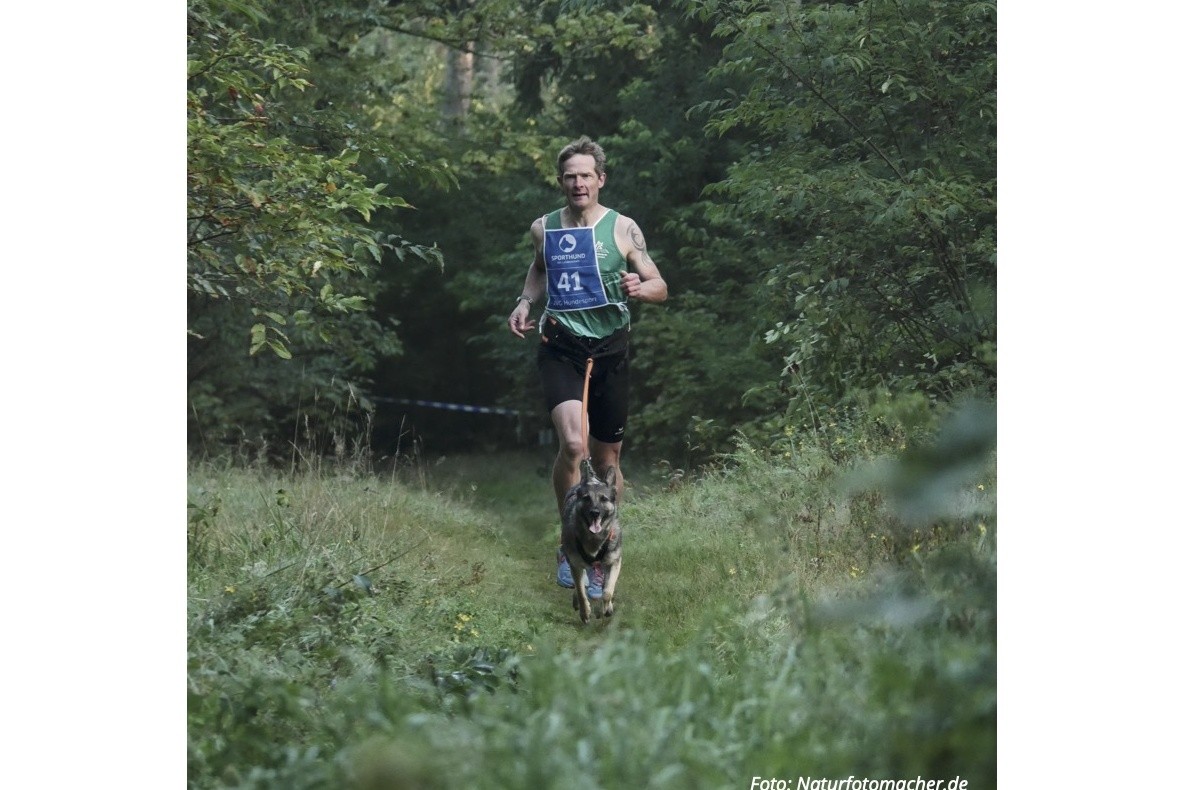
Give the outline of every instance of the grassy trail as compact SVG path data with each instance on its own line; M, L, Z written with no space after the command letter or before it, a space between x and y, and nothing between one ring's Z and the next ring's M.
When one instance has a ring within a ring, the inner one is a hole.
M482 582L473 589L481 594L469 601L472 616L496 625L503 640L511 628L522 638L516 649L546 641L561 649L597 645L607 637L625 631L641 631L658 649L672 649L696 638L721 618L743 617L759 598L781 591L790 577L801 591L819 592L847 587L885 557L884 535L862 534L861 515L837 506L830 489L791 469L767 470L757 476L700 480L673 490L643 468L636 473L627 467L627 487L620 513L624 538L623 563L614 618L581 624L570 604L571 593L555 583L555 553L560 529L550 484L551 454L451 458L435 464L425 474L425 484L465 508L478 529L440 537L455 562L481 563Z
M583 627L571 605L571 591L557 585L555 556L559 535L559 519L551 492L550 454L542 453L444 459L428 475L428 483L456 501L464 503L478 523L491 526L471 535L469 546L455 545L457 555L468 555L470 564L482 563L483 608L493 617L524 623L534 642L549 642L560 648L592 643L609 633L648 621L649 608L639 592L647 587L642 578L646 567L631 563L630 551L646 544L649 531L639 525L635 536L629 522L649 493L629 480L621 513L626 543L618 600L620 605L614 619L598 620Z
M439 464L436 482L469 507L479 522L491 526L477 534L467 550L473 561L484 565L483 593L486 605L492 613L530 624L529 631L541 639L551 638L562 641L570 637L576 618L569 605L570 593L556 584L554 551L558 543L559 523L551 492L549 469L534 455L519 455L492 459L474 458L457 459Z

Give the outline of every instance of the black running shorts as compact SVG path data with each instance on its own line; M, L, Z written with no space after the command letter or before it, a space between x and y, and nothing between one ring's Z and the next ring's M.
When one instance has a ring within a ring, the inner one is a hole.
M549 414L554 407L565 401L582 401L587 358L592 357L594 361L589 386L588 418L590 436L604 443L615 443L623 440L628 416L629 376L628 328L624 328L605 338L595 339L578 337L570 333L551 317L543 316L542 339L536 356L547 410Z

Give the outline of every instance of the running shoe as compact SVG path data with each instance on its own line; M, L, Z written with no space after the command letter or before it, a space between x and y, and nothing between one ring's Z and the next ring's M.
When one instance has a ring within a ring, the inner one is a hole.
M557 582L561 587L572 588L575 586L569 562L561 549L557 549Z
M589 578L587 586L587 591L589 599L601 599L603 595L603 585L604 581L603 572L600 563L596 563L589 569L588 574Z
M590 599L600 599L603 595L603 572L598 562L587 571L586 589ZM557 549L557 583L562 587L574 589L575 585L570 564L561 549Z

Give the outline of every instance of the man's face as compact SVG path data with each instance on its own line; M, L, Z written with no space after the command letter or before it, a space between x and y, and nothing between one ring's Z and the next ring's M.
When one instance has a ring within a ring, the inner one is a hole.
M576 154L567 159L563 164L562 173L558 178L569 205L573 210L580 210L597 204L599 200L599 191L605 181L605 175L595 173L595 159L590 155Z

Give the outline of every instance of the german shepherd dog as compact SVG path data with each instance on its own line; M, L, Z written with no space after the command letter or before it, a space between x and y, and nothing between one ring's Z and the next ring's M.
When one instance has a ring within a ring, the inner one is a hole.
M614 591L621 565L622 548L622 536L616 508L616 468L608 467L604 482L596 477L590 462L586 461L582 464L581 481L567 491L564 504L561 537L561 547L570 564L575 585L572 602L584 624L590 620L591 608L584 581L594 563L600 563L604 574L602 609L604 617L612 616Z

